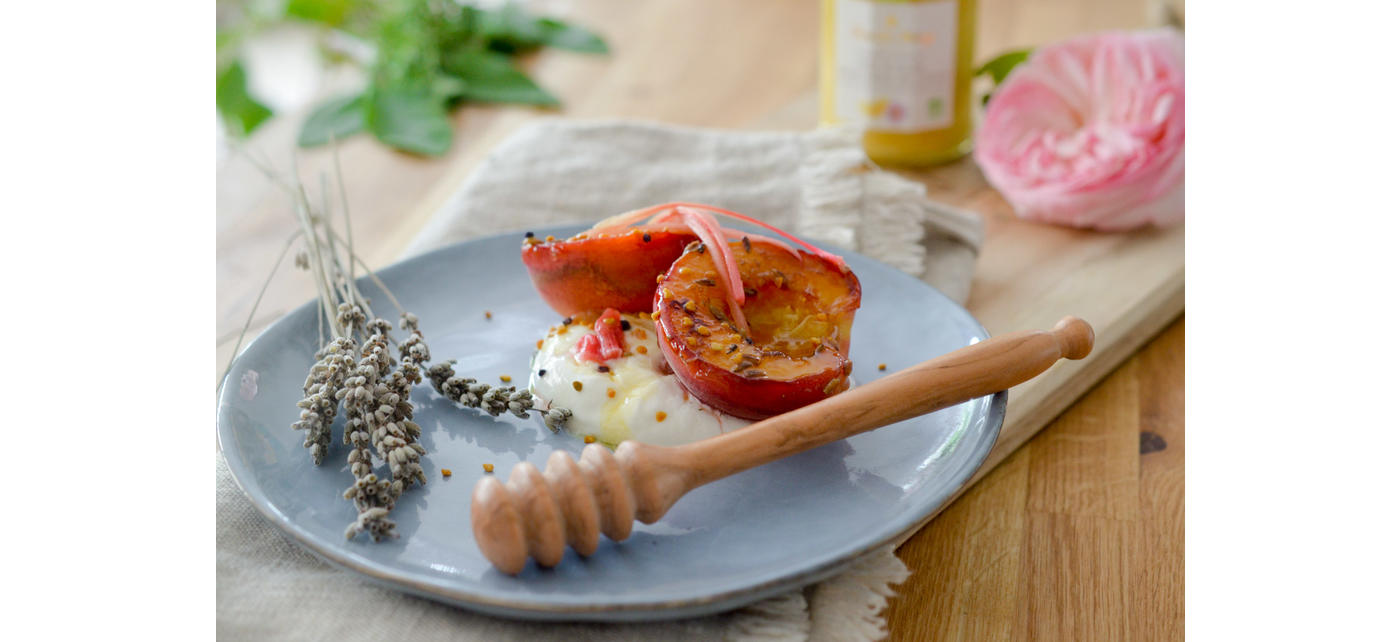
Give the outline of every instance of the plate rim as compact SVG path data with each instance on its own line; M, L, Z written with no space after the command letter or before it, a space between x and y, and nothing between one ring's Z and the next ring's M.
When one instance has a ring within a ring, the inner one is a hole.
M613 604L544 604L504 599L422 581L407 573L394 574L332 547L325 546L276 508L264 494L251 492L245 484L244 475L251 477L240 458L228 456L225 441L232 438L230 425L218 420L233 393L230 385L240 359L271 332L281 321L315 305L314 299L290 310L257 333L238 354L223 380L214 418L218 449L237 488L258 512L315 557L340 568L358 573L376 584L448 604L492 615L546 621L645 621L705 615L732 609L831 577L856 560L898 539L903 533L941 511L958 491L964 488L989 457L1004 424L1009 393L1006 389L971 401L986 401L986 428L971 459L951 477L957 482L938 497L931 510L906 523L898 522L888 536L812 567L804 567L755 585L689 599ZM465 239L403 259L377 270L377 274L458 250L468 244L496 242L523 235L525 229ZM979 342L991 337L984 326L968 310L931 285L877 259L850 250L838 250L845 255L859 255L928 290L965 316L980 333ZM580 223L564 223L535 228L536 233L565 233L579 230ZM826 243L813 243L827 250Z

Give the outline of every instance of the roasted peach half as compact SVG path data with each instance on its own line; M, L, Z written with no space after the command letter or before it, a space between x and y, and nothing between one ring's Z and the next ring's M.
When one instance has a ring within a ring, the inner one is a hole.
M658 341L666 360L686 389L706 404L737 417L761 419L813 403L848 388L850 329L862 295L859 281L848 268L807 252L792 250L772 242L746 239L729 243L743 288L744 298L734 315L735 298L726 296L716 258L699 242L692 242L668 270L656 290L653 316L658 320Z
M665 272L696 236L671 230L645 231L637 227L610 233L586 232L565 240L526 238L522 250L522 260L535 287L541 296L557 313L567 316L591 311L600 312L611 307L626 314L650 312L658 276Z

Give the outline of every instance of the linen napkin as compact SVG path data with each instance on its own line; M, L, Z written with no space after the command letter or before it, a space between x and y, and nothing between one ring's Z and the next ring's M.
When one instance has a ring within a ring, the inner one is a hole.
M983 227L978 216L926 200L924 186L876 168L866 159L854 130L834 129L809 132L742 132L695 129L633 122L547 120L524 128L498 146L411 243L406 256L463 240L500 232L569 222L590 223L609 215L667 201L700 201L747 214L801 235L871 256L927 281L960 303L966 300ZM889 545L867 555L831 579L727 613L668 622L625 624L550 624L513 621L482 615L385 589L319 561L262 518L237 488L220 455L217 464L217 594L220 639L346 640L351 639L477 640L694 640L775 641L876 640L885 636L884 605L909 572Z
M927 200L925 186L879 169L865 157L858 130L837 128L805 132L746 132L698 129L627 121L586 121L546 120L520 130L494 150L409 245L405 257L467 239L505 231L570 222L591 224L606 216L665 202L680 201L706 203L752 216L804 237L870 256L927 281L961 304L967 300L976 253L983 240L982 222L978 215Z

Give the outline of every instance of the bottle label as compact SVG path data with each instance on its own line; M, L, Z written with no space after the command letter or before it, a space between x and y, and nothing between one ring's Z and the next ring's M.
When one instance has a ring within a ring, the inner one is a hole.
M835 4L835 52L836 56L835 111L840 121L863 124L867 129L911 132L947 128L953 121L958 25L958 4L955 0L899 3L864 0L837 0Z

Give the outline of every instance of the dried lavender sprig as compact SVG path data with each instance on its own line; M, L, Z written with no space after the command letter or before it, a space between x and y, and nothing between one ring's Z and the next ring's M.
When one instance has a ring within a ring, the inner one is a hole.
M421 433L421 428L411 420L413 406L407 401L415 375L421 382L421 375L417 375L417 365L410 363L403 363L400 370L393 372L386 384L385 394L379 399L380 404L375 412L380 424L374 435L376 451L388 463L396 486L396 493L416 482L426 484L425 473L419 461L426 451L416 440Z
M412 386L422 381L421 366L431 358L426 342L419 328L417 316L406 312L401 315L400 328L411 331L410 337L399 345L400 360L398 369L391 372L385 381L388 391L376 412L386 415L382 438L375 444L379 454L390 466L395 485L401 490L415 483L426 484L426 476L418 459L427 452L417 441L422 429L413 420L414 409L410 399Z
M392 491L392 484L387 480L381 480L373 472L370 437L358 408L347 408L346 441L353 446L346 459L355 478L355 483L344 491L344 497L352 501L357 510L357 519L347 527L345 537L351 539L360 532L369 532L372 539L378 541L385 537L396 537L395 524L387 517L397 498Z
M357 378L355 392L346 392L347 416L345 439L353 448L347 459L357 480L344 494L357 507L358 519L347 527L346 538L351 539L361 532L368 532L374 541L397 536L395 524L387 517L401 493L414 482L426 483L426 478L418 458L427 452L417 441L422 429L412 421L413 407L408 400L412 385L421 382L420 365L430 358L415 315L404 313L399 325L413 334L400 345L401 361L398 369L392 371L370 389L367 384L372 372L377 375L384 365L382 357L387 347L382 339L388 332L388 323L380 318L366 324L366 328L375 331L366 345L372 353L362 360L364 382ZM372 443L382 459L389 462L392 479L382 480L372 473L370 447ZM367 416L364 411L373 408Z
M338 303L336 320L347 330L350 336L364 335L366 331L367 315L361 306L345 302Z
M433 365L429 370L428 375L434 389L447 398L466 407L481 409L493 417L508 412L519 418L528 418L528 412L532 410L541 414L545 424L551 431L558 432L571 417L573 412L563 407L553 407L542 409L534 407L535 397L527 390L518 390L513 386L494 387L471 378L457 377L453 368L455 361L450 360Z
M285 192L293 199L299 224L303 225L303 234L309 230L315 240L315 258L319 263L323 256L320 252L321 238L314 233L315 216L303 185L299 182L288 182L272 168L269 161L258 158L253 151L239 145L232 148L268 179L271 183ZM326 243L333 248L335 240L346 244L349 265L349 277L345 280L351 289L355 288L354 267L356 263L365 269L369 278L381 289L398 311L403 312L403 308L384 284L364 260L354 253L348 206L348 199L342 172L339 163L338 146L332 139L332 149L334 165L334 175L340 194L346 229L346 240L342 241L326 219L325 221ZM298 266L311 270L311 256L304 257L298 254ZM361 305L368 313L369 307L362 296L356 296L352 302ZM292 156L292 176L298 176L296 157ZM319 277L316 281L319 290L326 281ZM338 264L339 258L332 251L330 260ZM329 216L328 202L322 213ZM323 304L328 301L323 292L322 299ZM313 249L308 241L308 250ZM318 276L315 269L312 276Z
M360 349L361 358L346 381L339 398L346 408L345 442L353 447L347 458L356 481L344 493L344 498L352 500L357 510L357 519L346 530L347 540L366 530L376 542L384 537L396 535L394 523L387 517L402 489L402 483L396 488L392 480L379 478L373 471L371 446L381 422L376 410L380 404L380 397L388 391L382 380L385 374L392 369L392 359L387 357L387 343L383 334L385 325L379 318L364 324L371 334Z
M330 269L336 284L341 288L340 294L345 302L360 306L366 315L371 317L375 316L368 300L360 291L354 277L354 257L352 245L346 245L346 252L350 266L348 273L337 250L337 238L329 217L328 205L323 216L319 218L325 233L325 238L329 249ZM323 197L328 190L323 186ZM348 220L347 218L347 236L349 236Z
M290 183L272 169L270 162L259 158L250 150L240 145L232 149L263 174L270 182L284 191L293 199L293 211L301 230L295 235L303 238L305 249L297 255L297 267L311 271L318 293L318 300L323 312L321 319L333 325L336 299L324 272L324 256L321 237L316 234L313 219L312 207L300 182ZM298 176L296 157L292 156L292 176ZM256 302L250 316L257 310ZM337 336L332 326L332 336Z
M345 534L347 540L355 537L358 533L368 531L372 539L377 542L387 538L394 538L398 537L395 523L387 518L390 508L376 506L365 509L359 513L356 520L347 529ZM371 474L365 487L373 488L375 476ZM362 492L356 489L361 482L357 480L357 486L351 488L357 492ZM353 494L347 490L346 497L350 498ZM386 483L382 480L378 480L379 484Z
M346 497L354 499L361 516L347 530L347 538L368 529L373 537L392 531L392 523L387 520L388 512L402 492L415 482L426 484L426 475L419 461L426 451L417 441L422 429L412 421L413 408L409 398L412 386L422 380L420 364L429 357L427 347L413 315L405 314L402 324L414 334L399 347L403 357L396 368L388 349L389 322L377 318L366 323L364 328L371 333L361 349L362 358L347 383L343 397L347 409L346 440L352 442L352 471L356 476L356 484L346 491ZM364 480L369 473L370 445L389 466L392 478L369 483Z
M312 275L318 291L322 312L332 327L332 336L341 336L347 334L346 329L336 327L336 315L334 310L338 296L329 269L328 259L322 249L322 241L315 228L311 212L311 207L303 189L298 185L296 192L297 197L294 208L298 221L303 229L303 238L308 252Z
M308 431L302 446L307 448L314 463L320 466L329 447L332 427L338 407L341 390L354 364L353 356L354 342L341 336L327 344L320 352L319 360L312 367L304 384L305 397L296 404L302 409L298 420L291 425L292 429Z
M404 309L401 304L383 282L368 265L364 260L357 255L352 255L349 262L352 264L357 264L366 270L366 277L370 279L385 295L392 305L402 314L409 314ZM330 236L336 240L344 243L334 231L330 230Z
M314 212L303 185L290 186L250 157L269 178L293 195L305 249L297 254L297 265L311 272L319 294L318 336L324 321L329 327L331 339L316 352L317 363L313 365L304 384L301 419L292 426L308 432L305 444L318 466L328 449L337 407L344 404L346 421L345 442L352 447L346 458L356 482L343 493L357 507L357 519L346 528L347 539L367 531L375 541L397 535L394 523L387 518L399 496L412 482L427 483L418 458L427 452L417 441L422 429L412 421L413 407L410 398L412 386L422 381L422 367L431 357L415 316L406 312L386 286L354 251L346 207L346 266L342 264L336 242L339 238L326 216L329 212L328 199L320 216ZM374 315L367 300L359 291L354 276L357 262L403 316L402 325L412 335L399 346L400 359L397 364L389 352L392 325ZM389 465L393 477L383 480L372 471L375 450ZM340 186L342 205L347 201L337 158L336 179ZM359 363L354 359L358 341Z
M349 273L348 282L353 285L356 280L354 274L355 258L352 228L350 220L349 203L341 166L338 148L333 133L331 139L332 158L336 181L339 188L343 217L344 218L347 250L347 254L350 258L348 267ZM328 230L333 240L335 235L328 224ZM396 300L394 305L398 307ZM407 314L402 312L400 307L401 314Z
M315 355L318 360L312 367L304 384L305 397L297 404L302 410L298 420L291 425L292 429L308 431L303 443L315 465L321 465L329 449L332 436L332 428L348 377L353 377L356 364L354 357L356 346L354 340L344 336L337 336L317 351ZM346 312L350 317L354 316L356 309Z
M376 542L386 538L394 538L398 537L395 523L386 518L390 509L382 507L374 507L361 512L354 523L347 528L346 539L351 539L360 532L368 531L372 539Z
M353 358L354 341L347 338L343 326L339 326L332 311L336 297L336 288L327 279L327 266L320 239L311 220L311 207L304 190L298 184L294 209L307 255L305 260L298 256L298 264L309 267L317 287L322 314L330 325L332 340L320 348L316 353L317 363L313 364L304 387L305 396L297 405L302 409L298 420L291 425L293 429L308 431L302 446L307 448L314 463L320 466L329 447L332 427L344 381L354 363Z
M411 387L422 380L420 366L430 358L426 343L417 326L417 317L404 311L387 287L370 269L365 270L403 316L402 326L412 332L409 340L399 346L402 358L397 367L389 352L392 324L375 316L353 277L356 260L351 240L343 243L349 269L342 265L336 245L338 238L327 217L320 220L329 250L323 258L323 273L329 273L339 290L331 289L343 299L337 307L337 320L344 330L364 341L353 381L355 391L346 394L347 420L346 440L353 446L351 457L366 465L351 466L357 482L345 492L355 503L360 516L345 531L348 538L367 530L375 540L395 533L388 515L399 496L415 482L426 483L426 476L418 459L427 452L417 441L422 429L412 420ZM388 479L370 478L371 447L388 464L391 475ZM343 179L337 170L336 178L341 190L342 206L346 208L346 238L352 239Z

